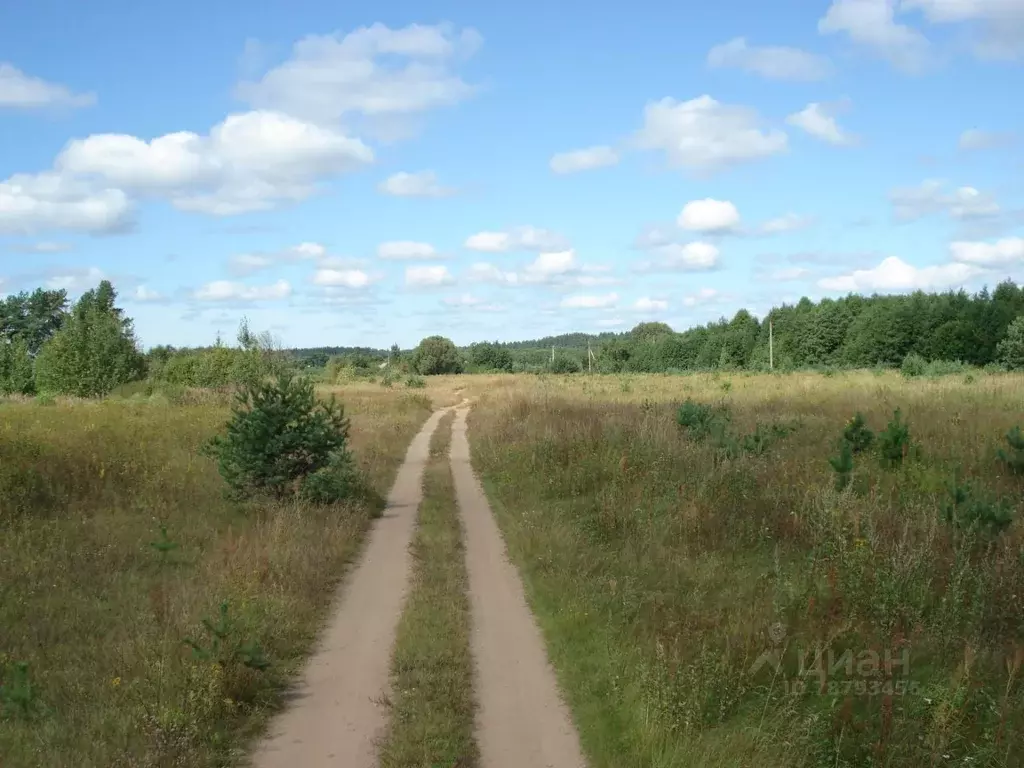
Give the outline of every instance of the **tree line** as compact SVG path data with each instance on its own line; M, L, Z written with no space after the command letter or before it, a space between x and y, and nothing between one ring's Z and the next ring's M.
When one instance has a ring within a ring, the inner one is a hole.
M117 293L109 281L104 281L71 304L65 291L40 288L0 299L0 394L45 392L89 397L107 394L119 385L144 378L185 387L221 387L264 377L284 368L315 370L333 380L345 370L373 375L386 368L425 375L485 371L573 373L591 367L597 372L677 372L707 370L756 370L817 368L919 366L943 361L981 367L1024 368L1024 290L1009 280L971 295L963 291L927 294L850 296L775 307L761 320L743 308L734 315L677 333L665 323L645 322L624 333L572 334L511 343L479 342L460 349L447 337L428 336L414 350L337 347L279 350L268 333L255 334L243 318L235 347L221 341L204 348L154 347L144 354L139 348L132 322L116 304Z

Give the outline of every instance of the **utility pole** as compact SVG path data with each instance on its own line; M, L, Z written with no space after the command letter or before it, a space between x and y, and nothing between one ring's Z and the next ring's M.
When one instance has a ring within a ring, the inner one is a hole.
M773 323L770 317L769 320L769 344L770 366L770 370L773 370Z
M555 347L556 346L552 345L551 352L551 362L553 365L555 358Z

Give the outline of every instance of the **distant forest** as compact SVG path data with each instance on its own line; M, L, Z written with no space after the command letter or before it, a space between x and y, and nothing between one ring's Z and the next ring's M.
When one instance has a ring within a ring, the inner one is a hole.
M534 370L551 366L551 348L556 350L554 367L568 371L586 368L588 341L594 351L596 370L650 372L721 369L763 369L769 366L769 335L771 327L775 369L787 370L811 367L897 367L910 355L929 361L958 361L975 367L999 363L997 347L1012 321L1024 314L1024 289L1007 280L991 291L986 288L973 295L962 291L929 294L849 296L815 302L805 297L795 304L776 307L760 321L743 308L733 316L679 332L662 323L643 323L625 333L573 333L515 342L479 342L463 349L468 368L496 368L508 370ZM388 350L338 347L288 350L308 365L324 365L330 357L357 355L386 359Z

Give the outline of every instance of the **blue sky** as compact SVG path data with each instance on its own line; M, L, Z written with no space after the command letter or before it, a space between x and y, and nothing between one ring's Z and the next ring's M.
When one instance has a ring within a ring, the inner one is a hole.
M176 2L9 0L0 9L0 294L47 284L77 294L106 277L114 282L144 344L206 344L219 332L231 339L242 315L289 346L412 344L436 332L462 343L485 339L512 340L572 331L624 330L643 320L663 320L680 329L748 308L758 314L781 302L846 294L979 287L1024 277L1024 119L1024 0L725 0L700 8L643 1L605 7L572 3L491 4L384 2L357 11L322 2Z

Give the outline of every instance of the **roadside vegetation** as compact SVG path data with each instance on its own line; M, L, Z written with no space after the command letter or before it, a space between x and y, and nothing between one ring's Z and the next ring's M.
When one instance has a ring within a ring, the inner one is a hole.
M381 746L380 763L383 768L472 768L478 764L478 751L473 735L474 706L469 638L470 620L462 533L448 458L453 413L444 417L432 439L430 459L424 474L424 494L412 549L414 567L410 592L400 621L392 663L391 722L389 732Z
M924 380L860 373L835 375L643 377L626 379L552 380L532 392L514 385L485 399L470 415L474 455L515 561L519 565L593 766L788 766L942 765L1015 766L1024 761L1018 734L1024 731L1024 626L1018 597L1024 593L1024 536L1019 520L1024 484L1020 423L1024 396L1019 376Z
M213 435L226 435L231 412L222 395L194 393L192 402L173 405L159 398L138 399L10 401L0 404L0 750L3 766L94 767L164 765L215 766L241 760L246 743L280 704L282 692L309 651L346 564L358 550L366 525L380 509L371 492L329 502L256 491L231 500L215 459L203 454ZM344 443L352 463L340 462L344 479L354 472L378 496L386 493L411 439L431 411L430 400L420 394L378 391L345 397L345 418L351 421Z

